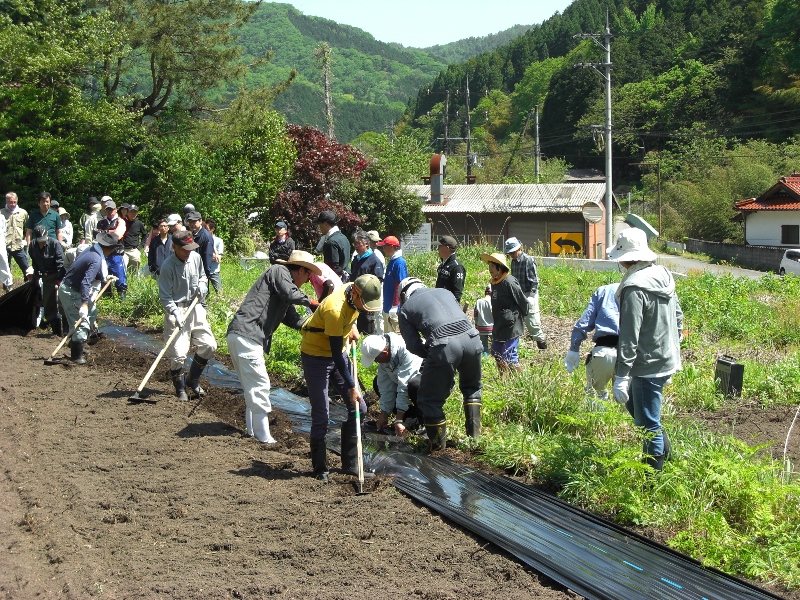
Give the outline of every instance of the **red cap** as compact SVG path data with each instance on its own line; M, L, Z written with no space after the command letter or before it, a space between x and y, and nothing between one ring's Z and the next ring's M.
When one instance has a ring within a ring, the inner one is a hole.
M376 243L377 246L381 246L388 245L400 248L400 243L395 236L387 236L381 241Z

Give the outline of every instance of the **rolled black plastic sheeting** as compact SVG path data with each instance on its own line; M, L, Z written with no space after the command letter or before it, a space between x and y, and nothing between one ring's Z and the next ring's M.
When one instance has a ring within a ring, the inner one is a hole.
M754 600L780 598L749 583L712 568L704 567L697 561L538 490L505 477L494 476L447 459L410 453L408 445L399 438L369 433L365 437L365 467L380 475L391 476L395 487L426 506L511 553L521 561L566 587L591 600ZM308 401L285 390L273 388L270 395L273 406L282 411L304 431L310 430L310 408ZM163 344L131 328L106 326L100 329L119 344L156 353ZM241 390L237 375L216 361L211 361L205 373L211 385ZM345 406L331 403L331 423L341 422L347 415ZM330 427L329 446L339 445L338 427Z
M39 289L36 283L32 281L28 281L0 297L0 329L7 330L7 329L29 331L36 328L39 309L38 300Z

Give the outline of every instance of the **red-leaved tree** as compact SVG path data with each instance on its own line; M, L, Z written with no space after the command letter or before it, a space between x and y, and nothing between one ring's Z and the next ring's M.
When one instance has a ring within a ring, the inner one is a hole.
M299 248L312 252L320 235L315 222L321 210L332 210L337 214L339 227L348 237L364 220L336 199L334 190L338 183L348 180L358 180L368 163L360 150L349 145L337 143L315 127L287 125L287 132L296 145L298 155L292 178L286 190L277 195L271 209L271 214L275 221L282 220L286 222L291 234Z

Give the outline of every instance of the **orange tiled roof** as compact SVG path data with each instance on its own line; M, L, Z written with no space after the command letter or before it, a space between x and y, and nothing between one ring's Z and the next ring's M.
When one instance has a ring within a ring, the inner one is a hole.
M800 174L794 172L791 176L783 177L773 186L758 197L735 202L734 209L741 211L753 211L764 210L779 211L796 210L800 211Z

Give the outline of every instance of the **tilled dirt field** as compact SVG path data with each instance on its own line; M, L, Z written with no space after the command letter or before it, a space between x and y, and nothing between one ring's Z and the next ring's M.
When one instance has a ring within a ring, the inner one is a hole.
M127 403L153 359L103 340L91 346L87 366L42 364L59 340L36 331L28 335L0 335L0 351L4 362L0 387L0 549L0 598L290 598L349 599L391 597L439 600L473 598L578 598L575 594L525 566L501 550L435 514L399 493L386 478L369 481L370 495L356 496L352 477L334 473L328 486L311 479L307 437L293 431L287 418L276 412L270 422L277 445L266 446L242 435L244 402L235 395L216 389L202 404L177 402L163 362L147 388L159 393L156 405ZM754 428L763 441L770 419ZM339 465L338 456L329 453L330 465ZM725 429L729 414L717 424ZM800 599L800 594L785 594L787 598Z

